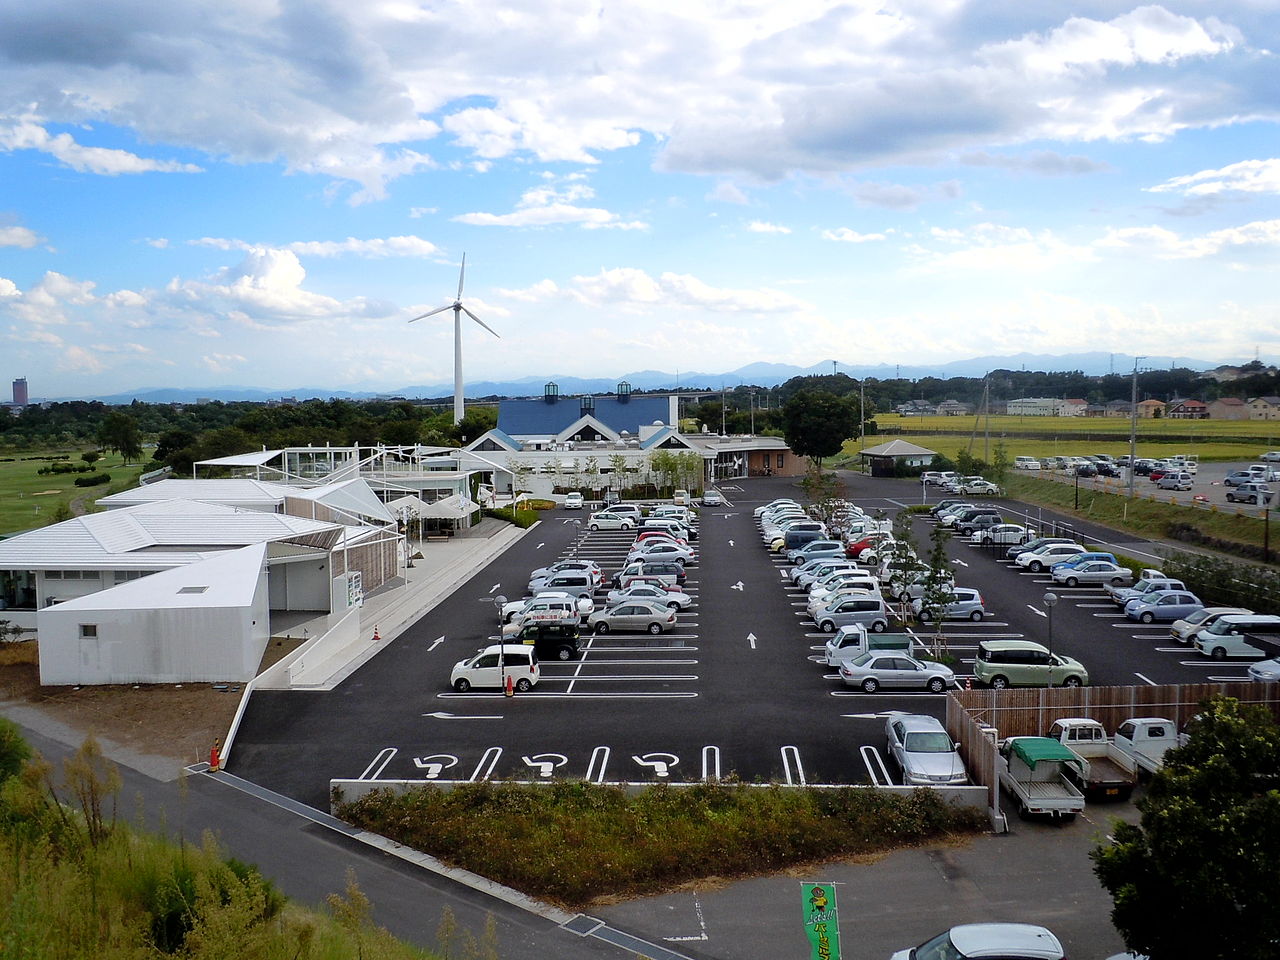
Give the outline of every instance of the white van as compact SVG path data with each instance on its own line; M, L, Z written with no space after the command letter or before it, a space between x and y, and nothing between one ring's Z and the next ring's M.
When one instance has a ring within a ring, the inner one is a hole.
M1280 634L1280 616L1255 614L1223 616L1196 634L1195 644L1198 651L1216 660L1221 660L1229 657L1259 660L1268 657L1264 651L1246 642L1245 634L1254 633L1272 635Z
M1014 469L1020 469L1037 471L1041 469L1041 464L1040 460L1034 457L1026 456L1016 456L1014 462Z

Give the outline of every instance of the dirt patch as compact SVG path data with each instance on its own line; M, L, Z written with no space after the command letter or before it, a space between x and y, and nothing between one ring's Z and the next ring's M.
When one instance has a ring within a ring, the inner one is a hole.
M49 490L39 491L29 494L32 496L45 496L58 494L64 492L56 489Z
M145 754L169 757L183 764L207 761L215 739L225 738L245 688L242 683L129 684L82 686L42 686L39 681L37 643L30 641L0 648L0 699L28 704L86 735L90 733ZM272 639L261 662L264 669L295 650L302 640Z

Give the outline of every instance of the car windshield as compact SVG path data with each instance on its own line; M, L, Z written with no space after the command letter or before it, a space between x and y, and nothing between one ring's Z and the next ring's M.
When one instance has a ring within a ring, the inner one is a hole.
M952 751L953 746L948 735L941 731L910 733L906 736L904 743L905 750L912 753L948 753Z
M948 931L915 948L911 952L911 960L964 960L964 957L951 941Z
M870 662L874 655L873 653L869 652L863 654L856 658L850 661L850 666L861 667L865 666Z

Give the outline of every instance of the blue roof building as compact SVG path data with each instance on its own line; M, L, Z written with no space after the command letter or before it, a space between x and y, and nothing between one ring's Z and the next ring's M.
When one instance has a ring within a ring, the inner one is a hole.
M531 436L557 436L584 417L590 417L617 436L625 432L633 437L638 435L641 427L659 424L675 426L677 415L677 397L673 395L631 395L629 384L623 382L615 394L561 397L555 383L547 383L543 398L525 399L504 399L500 401L497 429L509 437L516 438Z

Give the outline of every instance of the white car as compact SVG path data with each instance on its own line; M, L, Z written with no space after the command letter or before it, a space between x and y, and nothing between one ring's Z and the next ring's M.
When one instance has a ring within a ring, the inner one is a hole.
M585 597L575 597L567 592L559 591L543 591L531 597L506 603L503 607L501 616L504 623L509 623L517 616L528 610L535 600L542 599L570 600L575 599L577 603L577 608L580 616L585 617L594 611L594 601Z
M947 785L964 784L968 782L965 765L942 723L929 715L891 715L886 722L886 734L888 751L903 772L903 785Z
M608 530L612 529L631 530L635 525L635 519L630 516L606 510L590 514L588 521L588 525L591 530Z
M1001 496L1001 488L995 484L981 478L966 478L959 486L958 492L965 495L976 495Z
M1280 451L1270 451L1260 455L1259 460L1267 462L1280 462Z
M993 526L975 530L970 539L971 543L980 544L990 544L1013 545L1023 543L1030 539L1032 532L1025 526L1017 524L997 524Z
M566 495L563 504L564 509L574 509L579 510L583 509L584 503L583 495L579 492L574 491Z
M673 493L672 501L674 505L681 506L688 506L690 503L690 496L688 491L683 489L676 489Z
M719 491L712 489L708 489L704 491L702 498L702 504L704 507L717 506L722 506L724 502L723 498Z
M1062 960L1066 955L1060 942L1050 931L1041 926L1019 923L976 923L956 926L912 949L904 949L893 954L890 960L904 960L944 958L948 960L969 960L973 958L1000 958L1004 960Z
M1016 564L1037 573L1052 567L1054 563L1067 557L1086 552L1087 548L1077 543L1047 544L1035 550L1021 553L1015 559Z
M540 678L539 662L533 646L522 644L504 644L485 647L470 659L457 662L452 670L450 682L454 690L464 694L473 687L504 689L509 678L513 689L522 692L530 691L538 682Z
M690 564L695 562L695 555L690 548L662 538L653 540L647 540L630 551L627 556L626 563L636 559L655 560L653 559L670 560L683 564Z

